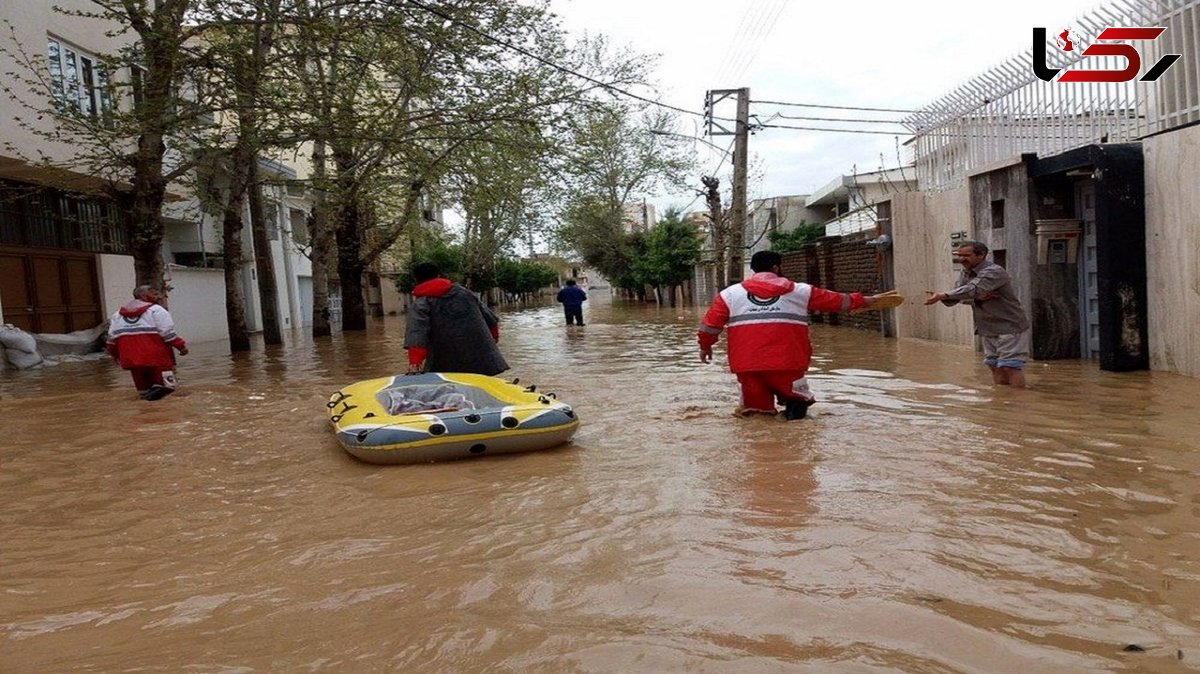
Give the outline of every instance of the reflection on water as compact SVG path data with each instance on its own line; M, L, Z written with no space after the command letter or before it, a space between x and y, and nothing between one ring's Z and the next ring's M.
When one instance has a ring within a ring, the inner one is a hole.
M538 453L432 465L371 467L342 453L325 424L323 403L340 385L404 370L402 318L387 318L363 334L228 357L221 344L197 345L179 366L183 392L154 404L137 401L125 374L103 360L3 375L0 384L4 442L0 451L0 671L691 671L1175 671L1200 668L1200 502L1197 498L1200 381L1156 373L1110 374L1078 362L1033 364L1030 391L996 390L970 350L821 326L815 327L817 407L802 422L733 418L737 386L723 366L699 364L694 337L698 309L612 306L600 290L586 308L588 326L565 328L558 306L505 313L501 346L518 377L575 405L583 423L574 445Z

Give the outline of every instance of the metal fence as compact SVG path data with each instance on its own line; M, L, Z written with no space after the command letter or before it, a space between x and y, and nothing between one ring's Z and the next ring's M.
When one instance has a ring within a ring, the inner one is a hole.
M1118 0L1078 19L1071 25L1072 52L1048 46L1046 64L1050 68L1124 70L1128 62L1121 56L1094 56L1082 57L1083 50L1107 27L1163 27L1167 29L1157 40L1133 42L1141 54L1144 73L1165 54L1183 54L1157 81L1109 83L1046 82L1033 75L1033 48L984 72L906 118L903 123L914 134L913 147L920 189L937 191L960 186L971 171L1023 153L1054 154L1090 144L1132 141L1200 120L1200 0ZM1047 27L1053 39L1056 27Z

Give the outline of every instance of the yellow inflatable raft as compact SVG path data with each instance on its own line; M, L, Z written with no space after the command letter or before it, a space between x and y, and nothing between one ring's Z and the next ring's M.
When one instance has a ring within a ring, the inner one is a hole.
M552 394L537 393L534 387L522 387L495 377L457 373L427 373L416 375L402 375L359 382L345 387L330 397L327 407L338 440L350 454L364 461L381 464L409 464L544 449L567 442L580 425L571 407L556 400Z

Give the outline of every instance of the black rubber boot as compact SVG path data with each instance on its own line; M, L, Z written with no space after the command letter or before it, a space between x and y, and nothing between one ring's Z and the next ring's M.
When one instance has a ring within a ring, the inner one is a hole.
M813 403L808 401L798 400L791 400L786 403L784 413L785 419L789 421L803 419L806 417L808 409Z
M156 384L150 387L143 398L144 399L150 401L157 401L174 392L174 389Z

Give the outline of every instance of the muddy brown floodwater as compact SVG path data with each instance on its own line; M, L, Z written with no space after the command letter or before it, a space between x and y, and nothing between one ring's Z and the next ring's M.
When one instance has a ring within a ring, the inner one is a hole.
M971 350L816 325L818 405L804 422L732 418L737 384L722 364L700 365L693 335L700 310L622 306L594 292L585 328L565 328L557 306L505 313L501 345L517 377L574 405L583 423L573 445L550 451L431 465L373 467L343 453L327 426L324 403L344 383L403 371L402 317L378 320L364 333L315 344L301 336L286 347L230 358L223 343L197 345L179 368L183 393L152 404L135 399L127 375L105 360L0 376L0 672L126 671L683 672L994 672L1195 671L1200 664L1200 380L1156 373L1111 374L1081 362L1034 363L1029 391L996 390Z

